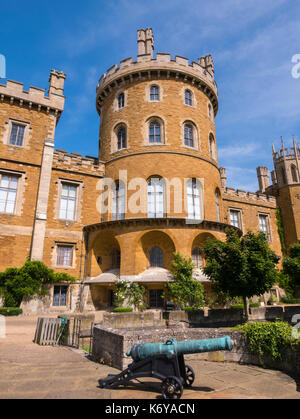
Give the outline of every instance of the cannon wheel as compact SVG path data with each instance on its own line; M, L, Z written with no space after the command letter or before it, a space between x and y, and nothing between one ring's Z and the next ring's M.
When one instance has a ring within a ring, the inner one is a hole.
M183 387L181 383L180 379L174 376L170 376L170 377L165 378L162 383L161 389L163 398L166 399L180 399L182 395L183 391Z
M195 379L195 374L193 368L188 365L186 365L185 368L186 377L184 381L185 388L186 387L191 387Z

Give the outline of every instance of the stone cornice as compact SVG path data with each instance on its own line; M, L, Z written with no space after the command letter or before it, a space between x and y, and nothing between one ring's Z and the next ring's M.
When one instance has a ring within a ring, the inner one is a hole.
M96 104L98 112L100 113L103 100L107 96L116 88L123 86L127 83L131 83L134 81L146 81L154 78L158 79L162 77L171 78L189 83L201 90L206 94L211 101L213 105L215 115L217 114L218 108L218 97L217 86L212 74L211 74L199 64L195 62L190 63L187 58L176 56L175 60L171 60L170 54L160 54L158 53L155 60L148 55L144 57L140 56L135 63L131 58L121 61L120 66L115 65L108 69L106 74L102 75L97 86L97 102Z
M222 232L225 233L226 228L231 228L237 231L241 237L242 231L239 229L228 224L219 222L204 220L199 223L190 223L188 219L184 218L135 218L133 219L127 219L123 220L111 221L86 226L82 229L85 233L108 229L116 227L120 228L124 228L134 226L148 226L152 228L181 228L205 230Z
M105 162L105 166L106 165L117 160L128 157L140 155L145 154L175 154L182 155L199 159L209 163L215 167L219 170L218 164L215 162L199 155L184 152L168 150L163 151L161 150L153 150L149 151L143 151L131 153L127 153L122 155L117 156Z

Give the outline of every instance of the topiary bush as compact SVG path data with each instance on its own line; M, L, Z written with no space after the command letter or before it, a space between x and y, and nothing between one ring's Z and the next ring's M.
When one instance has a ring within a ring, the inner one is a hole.
M283 297L282 300L283 303L288 304L300 304L300 299L294 298Z
M22 314L22 309L14 307L4 307L0 308L0 315L9 316L17 316Z
M122 313L133 312L133 308L129 307L118 307L114 309L114 312L117 313Z

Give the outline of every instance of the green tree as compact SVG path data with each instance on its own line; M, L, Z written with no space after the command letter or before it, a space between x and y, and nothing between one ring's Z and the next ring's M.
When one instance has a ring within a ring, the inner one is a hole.
M122 307L127 297L127 295L128 283L125 281L117 281L115 284L114 299L114 303L116 307Z
M22 301L23 297L28 297L36 295L44 295L48 293L44 286L48 284L60 282L75 282L76 280L71 276L64 273L56 273L41 262L39 261L33 261L27 260L22 268L9 268L0 274L0 285L4 298L4 303L6 307L19 307Z
M290 280L290 287L295 291L296 286L300 286L300 244L296 243L296 244L291 245L289 251L289 256L284 257L283 262L283 273L289 276Z
M173 300L176 305L182 307L186 306L196 308L203 308L205 305L205 301L203 285L198 281L193 279L192 275L194 267L191 259L187 259L183 257L180 253L174 253L173 270L173 274L174 280L167 283L165 293L167 297Z
M226 243L216 239L209 239L203 246L203 250L206 260L206 265L203 270L204 272L216 286L216 288L233 298L238 297L243 297L244 310L246 318L248 318L248 299L256 295L261 295L269 291L276 281L277 277L276 265L280 259L269 247L265 233L260 233L256 234L249 232L240 239L237 232L232 229L226 229Z
M134 282L130 283L126 281L118 281L115 285L114 300L114 304L121 308L126 301L130 305L132 305L140 311L143 311L146 307L145 294L146 296L146 289L141 285Z

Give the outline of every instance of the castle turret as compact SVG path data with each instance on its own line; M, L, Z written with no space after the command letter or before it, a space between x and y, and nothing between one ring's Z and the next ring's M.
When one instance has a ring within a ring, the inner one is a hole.
M300 241L300 147L296 143L295 139L293 139L293 147L285 147L283 139L281 139L281 149L277 152L273 145L273 149L274 172L272 174L272 189L278 196L278 204L281 210L285 234L285 239L287 247L288 247L292 244Z
M261 193L265 193L266 189L270 186L269 173L268 168L261 166L257 168L257 174L259 186L259 190Z

